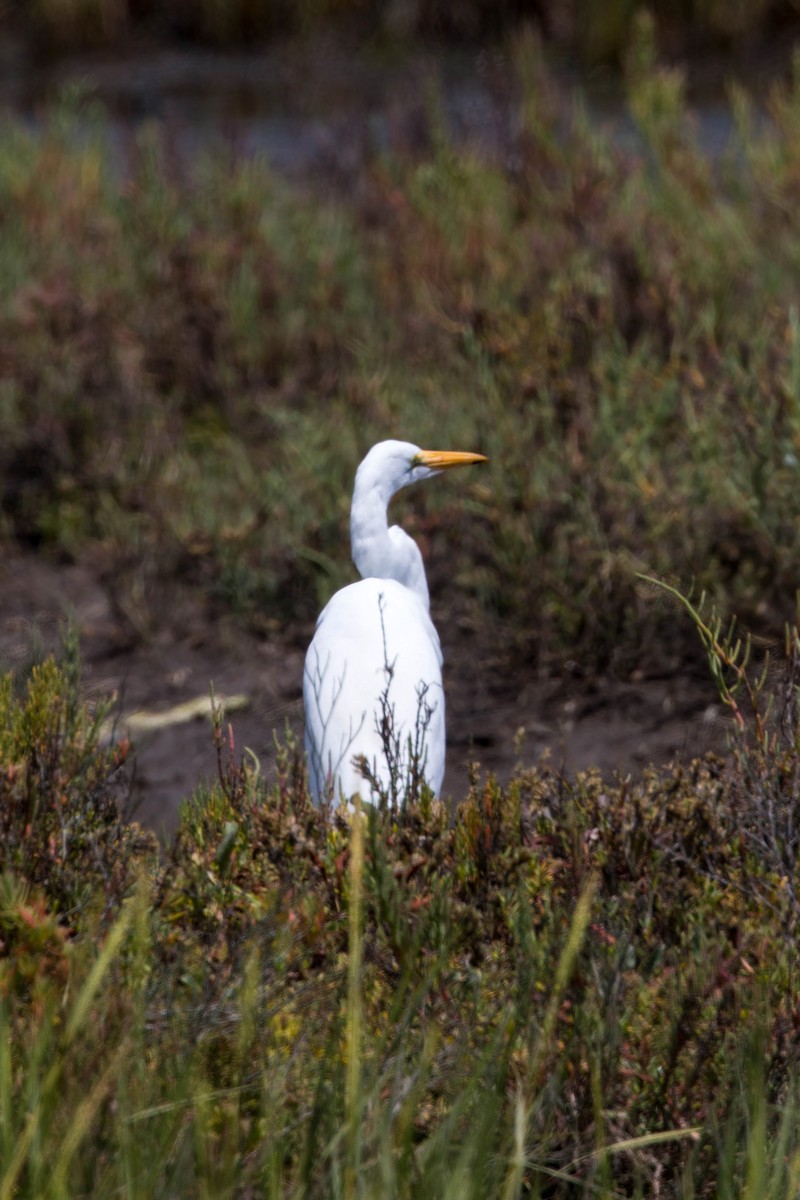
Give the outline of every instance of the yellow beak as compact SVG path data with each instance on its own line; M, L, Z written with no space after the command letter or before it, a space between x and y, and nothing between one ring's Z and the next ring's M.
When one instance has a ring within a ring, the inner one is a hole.
M470 452L450 451L422 450L415 456L413 465L421 465L438 470L488 461L485 455Z

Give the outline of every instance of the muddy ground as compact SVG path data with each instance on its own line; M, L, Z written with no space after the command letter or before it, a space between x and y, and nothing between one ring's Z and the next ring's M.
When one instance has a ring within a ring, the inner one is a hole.
M134 754L127 811L167 838L175 827L179 801L216 773L216 753L207 716L181 721L186 701L207 697L212 684L217 694L246 696L246 706L229 715L237 753L252 749L268 774L275 764L274 732L288 726L302 737L302 645L260 639L231 624L210 620L198 599L165 597L165 625L148 643L133 639L115 613L102 579L88 568L30 555L6 558L0 566L0 658L3 668L22 667L44 651L58 647L62 623L71 617L80 633L87 696L115 696L119 736L126 732L130 713L149 714L133 719ZM639 772L647 764L687 758L724 746L724 719L710 680L697 676L637 680L597 679L592 681L499 677L485 666L474 645L454 644L438 613L446 664L445 682L448 710L448 748L445 793L457 798L464 793L470 760L506 780L517 765L532 766L548 753L553 764L569 772L595 766L605 771Z

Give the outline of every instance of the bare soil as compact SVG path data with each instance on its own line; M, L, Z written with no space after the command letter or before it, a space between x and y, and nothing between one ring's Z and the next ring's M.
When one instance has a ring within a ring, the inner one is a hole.
M58 647L63 623L71 618L80 633L87 697L115 697L119 733L125 732L127 715L140 711L161 715L162 725L133 735L134 752L127 811L166 838L175 829L180 801L215 776L218 761L208 718L175 721L177 706L208 695L211 685L218 695L245 694L247 706L229 715L236 754L250 748L267 774L274 768L275 738L287 726L302 738L303 721L301 691L304 650L297 636L268 641L249 634L234 624L211 619L201 599L164 596L164 625L147 641L131 636L130 625L116 612L101 573L86 566L58 563L33 554L6 557L0 565L0 665L21 668L38 654ZM548 754L552 764L570 773L596 766L604 772L638 772L647 765L686 759L724 746L724 718L710 679L685 675L656 679L533 679L525 672L500 676L485 665L473 639L469 646L452 642L448 628L442 628L448 713L448 748L445 793L458 798L466 788L470 761L506 780L517 766L532 767Z

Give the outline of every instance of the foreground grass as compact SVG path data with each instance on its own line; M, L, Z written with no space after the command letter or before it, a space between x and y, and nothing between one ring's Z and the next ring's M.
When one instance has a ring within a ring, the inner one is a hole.
M253 760L220 762L219 780L185 806L176 843L161 861L150 838L120 823L114 799L126 749L98 747L99 716L79 704L74 645L62 666L45 661L19 692L9 676L0 685L0 1197L359 1196L367 1197L666 1196L793 1197L800 1177L800 1106L797 1069L798 793L799 763L795 707L773 729L764 692L730 666L731 644L716 641L720 686L765 714L761 727L743 722L730 764L713 759L646 775L639 783L587 773L570 782L545 769L521 774L505 789L478 777L452 819L425 798L398 814L373 810L356 823L311 808L295 748L282 748L278 783L266 788ZM793 634L787 668L796 671L798 641Z
M342 188L338 164L300 193L223 146L190 163L156 127L113 149L102 117L55 115L36 133L5 119L0 130L0 339L4 348L0 395L0 532L6 540L91 560L108 581L118 612L139 637L163 620L161 590L176 580L264 631L307 630L323 599L348 579L347 515L354 468L367 446L386 435L480 450L492 457L491 473L403 499L403 522L423 541L437 605L515 663L668 666L683 644L671 615L637 588L636 571L697 583L744 615L780 630L786 597L800 585L798 458L800 454L800 324L797 286L800 83L774 89L770 124L754 124L745 95L733 96L738 128L730 154L711 164L696 147L679 73L655 64L645 22L629 60L629 101L643 138L641 155L625 154L551 84L530 39L515 47L520 90L500 101L494 157L458 151L447 141L432 100L423 135L398 133L387 152L366 151Z

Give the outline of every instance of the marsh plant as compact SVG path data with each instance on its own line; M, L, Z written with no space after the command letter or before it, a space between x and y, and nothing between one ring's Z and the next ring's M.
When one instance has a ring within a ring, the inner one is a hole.
M372 805L327 813L311 805L298 746L282 745L275 784L266 785L251 754L238 761L217 724L220 777L185 805L176 841L160 857L133 825L108 838L98 804L118 769L113 748L91 747L95 715L79 700L73 667L47 660L2 712L0 777L11 781L11 837L0 844L0 1196L140 1195L403 1196L794 1196L798 1173L796 884L782 872L784 827L769 818L796 749L750 732L747 753L610 781L591 771L571 781L546 767L519 773L505 789L474 769L471 789L451 813L428 797L395 809ZM739 676L767 702L771 678ZM37 824L26 821L34 785Z
M731 792L724 815L730 826L731 837L738 837L762 863L769 885L761 899L773 905L774 916L788 938L795 938L800 917L800 775L800 724L798 702L800 683L800 631L797 623L787 623L782 643L762 651L762 662L754 665L752 637L738 633L735 618L726 623L702 594L695 603L690 596L669 585L648 580L665 590L687 613L700 638L718 694L730 717L728 744L740 786ZM764 887L764 882L744 878L741 885Z
M648 22L637 24L625 85L643 150L626 153L552 83L533 37L515 42L516 90L498 90L497 158L453 146L434 96L422 114L424 136L405 132L300 192L230 146L188 161L167 130L145 129L122 148L124 172L113 171L104 116L70 105L35 129L9 119L0 125L0 534L9 563L21 549L59 555L101 570L130 643L166 622L164 589L182 590L268 636L305 637L321 601L346 581L345 511L362 447L400 425L428 443L478 444L502 470L465 486L470 521L450 521L446 495L410 500L405 526L425 538L429 579L454 632L480 636L485 669L679 669L699 635L731 723L731 754L631 776L563 775L545 762L502 785L473 766L470 788L449 807L409 790L352 816L311 805L299 746L282 740L274 782L216 726L220 773L184 803L176 841L164 850L118 815L128 749L101 737L104 715L81 699L76 648L0 685L0 1197L476 1197L796 1197L799 1174L796 630L778 640L766 673L728 625L732 610L775 636L799 582L800 340L797 300L800 75L773 88L763 123L743 91L732 94L736 131L730 152L713 165L699 148L679 69L659 66ZM662 579L696 579L709 598L685 619L641 592L641 570Z
M73 100L35 130L8 118L0 130L0 339L5 348L0 396L0 532L8 543L91 563L107 582L116 617L134 641L171 619L165 588L203 597L213 616L228 614L270 638L301 626L305 638L322 603L349 580L346 510L353 472L365 447L395 429L412 431L421 444L481 445L494 465L458 493L407 497L402 522L424 546L431 591L453 629L475 631L491 668L557 670L566 659L591 669L674 671L692 650L686 624L640 598L637 571L696 582L723 613L781 629L783 600L800 586L798 487L800 362L795 263L800 252L796 211L798 80L777 82L761 108L735 88L731 147L714 163L701 150L681 70L659 66L650 25L638 23L625 83L641 147L627 151L552 80L534 37L518 37L509 48L511 85L497 90L496 156L452 144L433 85L421 112L383 148L365 142L344 176L334 161L300 191L226 142L190 158L168 125L146 127L114 150L102 111Z

